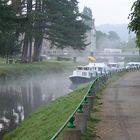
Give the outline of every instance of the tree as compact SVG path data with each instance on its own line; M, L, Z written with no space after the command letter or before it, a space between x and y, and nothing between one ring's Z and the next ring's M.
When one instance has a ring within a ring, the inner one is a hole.
M98 49L111 48L117 48L121 45L119 45L120 43L120 39L119 35L115 32L113 31L109 31L108 34L104 33L100 31L96 31L96 37L97 47Z
M82 14L83 14L85 18L87 18L91 20L92 18L92 10L90 8L86 7L84 7Z
M0 0L0 26L1 24L0 29L0 55L7 58L7 61L5 62L8 62L9 55L10 56L12 57L14 54L19 53L19 43L17 37L15 33L16 29L16 27L18 24L18 20L15 14L15 11L11 4L8 4L9 1L7 0L4 1Z
M79 13L77 4L78 4L77 0L58 0L60 1L52 0L46 0L46 12L49 13L48 17L49 23L49 27L46 34L48 34L48 39L51 40L52 44L60 48L69 47L71 47L77 49L82 49L86 46L85 41L84 39L86 38L85 33L88 27L82 22L81 14Z
M0 43L1 41L0 46L0 54L2 57L6 57L6 63L8 63L9 58L12 59L12 57L20 53L21 48L20 47L20 43L17 39L15 34L13 33L2 33L4 34L0 35Z
M7 4L8 2L8 0L0 0L0 33L4 32L8 32L12 30L13 30L14 27L15 29L15 14L14 10L12 6Z
M108 37L112 40L120 40L120 38L118 34L114 31L109 31L108 33Z
M5 12L0 11L0 20L2 16L4 20L1 20L5 29L9 26L10 29L12 29L11 34L16 36L17 41L17 43L20 39L22 48L21 52L22 54L21 60L22 58L22 62L37 61L38 61L42 46L42 42L44 38L46 38L55 46L59 48L70 47L74 48L75 49L84 49L87 44L86 45L85 40L86 36L85 33L88 27L83 23L82 17L78 9L78 4L77 0L10 0L12 1L9 0L5 1L1 1L1 8L4 4L4 8L1 10L3 10L7 11ZM11 8L13 10L5 10L7 8ZM1 28L0 31L4 28L3 27ZM8 34L10 30L8 28ZM10 28L13 26L15 28ZM11 17L12 14L12 18L8 18ZM7 3L10 2L9 4Z
M134 2L131 9L132 12L130 13L129 18L131 20L128 26L129 30L133 32L135 32L136 36L136 42L137 46L139 49L139 55L140 53L140 0L138 0Z

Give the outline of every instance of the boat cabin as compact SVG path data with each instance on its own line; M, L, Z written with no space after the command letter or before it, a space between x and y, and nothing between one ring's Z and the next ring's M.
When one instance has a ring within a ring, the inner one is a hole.
M73 76L80 76L89 77L89 78L93 77L93 68L88 66L77 66L76 70L73 71Z
M89 66L93 67L93 71L97 72L96 73L96 75L99 75L107 73L108 71L107 67L105 63L89 63Z

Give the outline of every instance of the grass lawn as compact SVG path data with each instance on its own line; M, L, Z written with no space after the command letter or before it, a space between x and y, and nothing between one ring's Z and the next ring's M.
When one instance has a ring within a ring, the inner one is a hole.
M19 125L20 126L8 134L4 137L4 140L49 140L58 130L64 123L72 112L73 112L84 96L88 89L90 85L91 84L87 84L80 87L76 90L68 95L63 97L61 97L50 103L45 106L40 107L38 110L30 115L29 116L26 120Z
M50 61L40 62L24 64L16 63L18 64L8 64L2 63L0 60L0 76L2 77L7 76L7 77L9 76L25 74L34 74L38 72L59 72L65 70L70 70L72 71L74 67L75 67L81 63L74 63L71 61Z

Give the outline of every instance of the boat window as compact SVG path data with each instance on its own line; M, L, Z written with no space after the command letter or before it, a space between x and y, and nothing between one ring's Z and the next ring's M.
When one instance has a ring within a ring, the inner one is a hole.
M84 70L89 70L89 67L84 67Z
M78 70L83 70L83 67L77 67Z
M112 67L117 67L117 64L112 64Z
M87 72L82 72L82 76L87 76Z
M102 71L102 67L98 67L98 71Z
M128 66L130 66L130 64L125 65Z
M117 67L117 64L107 64L108 67Z

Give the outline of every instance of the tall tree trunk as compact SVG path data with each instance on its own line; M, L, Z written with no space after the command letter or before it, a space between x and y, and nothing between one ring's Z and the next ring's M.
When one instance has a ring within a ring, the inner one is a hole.
M8 64L8 58L9 58L7 53L6 56L6 64Z
M30 39L29 52L29 62L32 62L32 38L30 38Z
M22 63L24 63L28 62L28 46L29 38L27 33L25 33L23 45L22 55L21 59Z
M30 20L30 15L32 11L32 0L27 0L27 17L29 21L26 25L25 27L26 29L24 39L23 45L22 56L22 60L20 60L24 63L29 62L29 55L27 54L31 53L29 51L29 46L31 39L29 38L32 38L32 32L31 34L32 30L32 22Z
M39 58L42 47L42 43L43 37L41 35L40 37L36 37L35 39L34 46L34 50L33 61L39 61Z
M35 29L36 27L38 28L34 30L37 30L37 34L35 34L34 51L33 60L34 61L39 61L39 57L42 47L43 36L42 25L41 27L42 23L43 22L40 22L39 18L36 22L35 20ZM38 12L42 12L42 0L36 0L36 5L35 10Z

